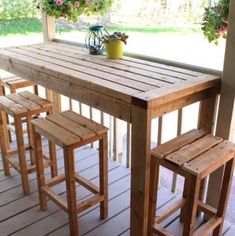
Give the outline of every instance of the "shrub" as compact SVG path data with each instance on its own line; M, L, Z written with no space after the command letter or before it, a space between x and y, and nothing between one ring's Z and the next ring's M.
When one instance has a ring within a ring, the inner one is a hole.
M230 0L219 0L219 2L214 6L210 8L206 8L205 11L202 25L202 29L204 34L210 42L215 42L213 43L218 44L218 39L221 37L226 38L227 36L228 21L229 9Z
M39 11L37 7L36 6L36 1L32 0L0 0L0 19L1 21L6 20L17 19L30 18L34 18L39 16Z
M108 9L112 4L113 0L43 0L42 3L42 8L47 14L51 16L55 16L57 18L62 17L60 16L65 17L69 20L76 22L79 16L83 14L87 15L87 16L99 13L99 14L104 15Z

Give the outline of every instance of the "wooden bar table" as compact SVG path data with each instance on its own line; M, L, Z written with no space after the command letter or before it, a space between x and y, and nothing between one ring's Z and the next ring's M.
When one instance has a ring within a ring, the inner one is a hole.
M213 117L216 98L220 88L220 77L180 68L133 58L125 57L120 60L109 60L104 56L95 56L89 55L85 49L81 47L60 43L51 42L51 43L10 48L0 50L0 67L15 74L23 77L53 91L64 95L110 114L118 118L126 121L132 123L131 188L131 236L147 236L149 178L151 130L151 120L164 114L181 108L197 101L202 101L201 106L201 113L199 121L199 127L211 131L213 123Z

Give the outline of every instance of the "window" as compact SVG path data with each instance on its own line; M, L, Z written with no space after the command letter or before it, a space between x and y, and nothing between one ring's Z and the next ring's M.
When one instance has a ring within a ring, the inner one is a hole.
M89 26L95 24L103 24L109 32L118 31L126 32L129 36L128 42L125 51L179 62L213 69L222 70L224 57L225 44L225 40L221 39L218 46L208 42L201 30L201 24L204 8L210 4L214 4L214 1L204 0L119 0L115 0L112 8L103 16L93 16L89 17L81 16L77 24L72 24L63 19L57 21L57 38L83 43Z

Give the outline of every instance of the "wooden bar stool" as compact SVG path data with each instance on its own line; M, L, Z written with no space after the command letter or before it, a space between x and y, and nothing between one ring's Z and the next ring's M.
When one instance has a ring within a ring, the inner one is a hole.
M42 210L47 210L46 194L51 199L59 206L68 213L70 226L70 235L78 235L78 231L77 214L100 202L100 218L104 219L108 217L108 185L107 140L107 128L71 111L66 111L49 116L44 119L33 120L35 151L39 194L40 206ZM76 173L74 161L74 149L93 142L99 140L99 170L100 176L99 183L99 188L91 182ZM63 148L64 156L65 174L60 175L46 182L44 176L44 170L42 164L42 152L41 135L42 135L52 142ZM83 202L77 203L76 192L76 182L80 184L94 194L93 196ZM64 181L66 182L67 197L67 201L64 200L50 188L51 187Z
M6 89L7 87L10 91L10 93L16 93L18 88L19 89L28 87L32 87L33 85L34 94L38 95L38 86L36 85L32 82L26 80L20 77L9 73L4 71L0 71L0 96L4 95L5 97L6 93ZM11 142L12 142L12 138L11 134L12 130L14 132L11 125L8 126L9 140ZM9 119L7 115L7 123L9 124Z
M221 235L227 203L231 185L235 161L235 145L228 141L223 141L221 138L208 134L201 130L192 130L170 141L159 146L152 150L151 163L150 191L149 214L149 235L157 234L158 235L173 235L159 224L177 210L181 209L181 220L184 224L183 232L183 236L202 236L210 235L213 231L213 236ZM185 177L185 182L183 198L175 202L164 211L156 213L156 202L159 174L159 167L160 165L177 173ZM216 209L199 199L201 184L203 180L213 172L224 165L225 165L225 170L223 179L221 192L219 194L219 203L217 209ZM203 224L195 231L195 224L197 212L198 210L202 211L210 216L210 220Z
M30 189L29 185L28 174L36 171L36 169L33 151L33 144L32 121L32 117L37 114L45 112L48 114L52 114L52 103L38 96L27 91L16 94L10 94L6 96L0 96L0 141L4 170L5 175L10 175L10 165L16 169L21 175L23 191L26 195L30 193ZM13 116L14 120L14 124L16 135L17 149L13 150L10 147L8 140L7 119L7 115ZM50 165L52 170L52 175L55 176L57 175L57 170L55 152L55 145L49 142L50 155L51 159L44 157L44 166L46 167ZM22 122L23 119L26 119L28 136L28 145L25 145L24 142ZM25 151L29 149L30 155L30 160L27 160ZM18 159L14 156L18 153Z
M0 95L6 95L5 89L8 88L10 91L10 93L16 93L17 91L17 89L29 87L33 86L35 95L38 95L38 86L36 85L32 82L24 79L20 77L15 75L11 75L3 76L0 75L0 85L3 87L1 88L2 94Z

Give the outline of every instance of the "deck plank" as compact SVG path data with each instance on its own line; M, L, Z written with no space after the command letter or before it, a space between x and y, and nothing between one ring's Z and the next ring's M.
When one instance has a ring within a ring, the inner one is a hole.
M130 208L129 210L130 189L117 197L110 201L109 212L109 219L105 221L100 221L98 215L99 217L99 208L96 207L93 211L91 211L87 214L79 218L80 228L80 235L108 235L112 230L112 235L117 235L129 228L129 222ZM172 194L163 188L160 190L162 198L159 198L159 205L162 205L171 199L172 199ZM53 236L59 236L66 235L69 229L67 224L61 228L48 235ZM122 186L119 187L122 188Z
M230 227L223 235L226 236L234 236L235 234L235 226Z
M40 232L40 235L44 235L51 231L55 230L68 222L68 218L66 214L58 207L50 201L48 205L48 209L49 211L47 215L36 220L34 224L32 220L31 222L26 222L28 227L21 230L17 230L14 235L33 235L34 232ZM117 171L112 172L114 173L110 172L110 182L109 190L110 198L114 198L122 192L129 188L129 182L125 180L130 176L124 177L127 173L125 171L123 174L124 176L120 176L122 179L118 180L117 175ZM90 192L82 188L78 188L79 195L78 198L79 200L83 200L90 196ZM39 206L38 206L30 210L31 211L27 213L22 213L23 215L28 217L30 215L35 218L38 214ZM91 176L98 172L98 167L97 170L92 169L89 174ZM97 176L92 182L96 183L98 180ZM81 214L82 215L91 210L89 208L87 211ZM99 213L95 217L99 219ZM53 211L49 210L53 207ZM21 229L23 224L20 224ZM124 185L125 181L127 183ZM67 235L68 233L70 231L67 231Z

